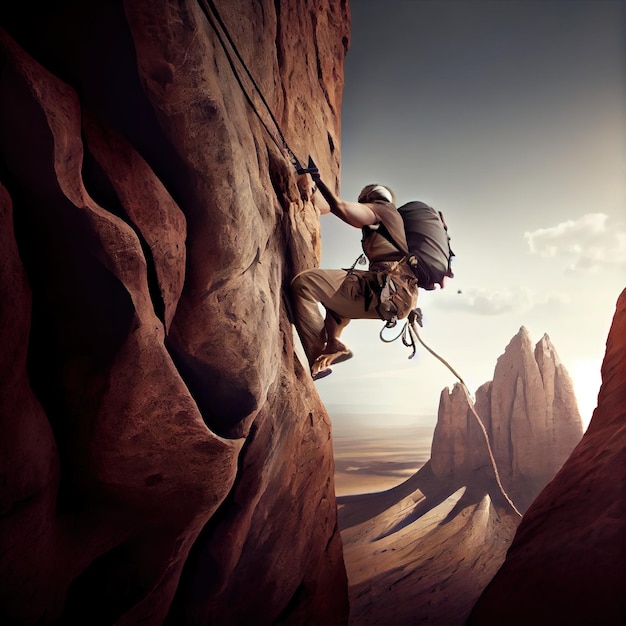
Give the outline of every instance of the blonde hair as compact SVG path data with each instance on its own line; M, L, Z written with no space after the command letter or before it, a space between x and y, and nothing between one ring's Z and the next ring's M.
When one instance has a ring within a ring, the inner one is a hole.
M396 204L396 198L394 192L389 187L378 184L370 184L362 189L358 197L358 202L363 203L370 202L376 200L382 200Z

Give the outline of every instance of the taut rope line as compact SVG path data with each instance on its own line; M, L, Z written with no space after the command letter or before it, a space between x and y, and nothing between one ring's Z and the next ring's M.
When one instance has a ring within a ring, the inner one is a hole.
M298 171L303 169L295 154L291 149L286 140L278 122L260 88L242 57L217 9L213 0L198 0L198 3L219 41L235 77L245 97L264 128L272 140L281 151L286 150L293 164ZM260 113L243 83L242 79L221 32L222 30L235 55L260 98L274 125L281 142L277 140Z

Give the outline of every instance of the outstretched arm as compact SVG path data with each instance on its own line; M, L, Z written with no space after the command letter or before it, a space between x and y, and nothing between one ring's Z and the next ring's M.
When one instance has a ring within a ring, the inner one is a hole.
M318 188L318 184L314 180L314 185L311 191L311 195L310 195L312 203L316 207L320 214L327 214L331 212L330 207L328 203L324 198Z
M355 227L359 228L377 223L379 220L375 213L368 204L344 201L337 197L325 184L320 178L316 177L315 182L317 185L318 191L323 197L326 203L319 203L315 202L315 193L313 197L314 202L321 213L327 213L328 210L348 224ZM324 207L327 202L328 208Z

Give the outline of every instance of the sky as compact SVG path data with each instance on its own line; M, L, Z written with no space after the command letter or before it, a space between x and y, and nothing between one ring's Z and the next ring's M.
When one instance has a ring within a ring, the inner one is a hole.
M521 326L526 326L534 345L547 333L573 381L584 425L590 421L600 384L600 368L617 298L626 285L626 3L613 0L434 0L351 0L351 43L346 60L342 115L341 197L355 200L362 186L374 182L391 186L401 203L420 199L444 213L452 240L454 277L441 291L419 291L418 304L425 315L421 338L457 370L472 391L493 377L496 361ZM421 347L414 359L400 341L386 345L378 339L382 322L356 319L344 331L343 340L355 352L353 360L334 366L332 375L315 383L336 428L435 422L441 391L457 382L452 374ZM322 232L322 267L349 267L360 252L360 232L328 214L320 217Z

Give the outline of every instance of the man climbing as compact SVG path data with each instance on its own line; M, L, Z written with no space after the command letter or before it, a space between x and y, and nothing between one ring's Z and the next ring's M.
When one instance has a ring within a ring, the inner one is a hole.
M295 312L295 321L314 380L331 374L330 365L352 358L352 353L338 338L351 319L380 319L391 322L405 317L416 305L418 280L409 263L409 252L402 218L395 206L395 197L390 188L376 184L368 185L360 192L357 203L341 200L315 175L312 199L321 214L331 212L349 225L363 230L362 246L369 263L369 270L334 270L314 269L302 271L291 281ZM322 304L327 312L323 319L317 304Z

